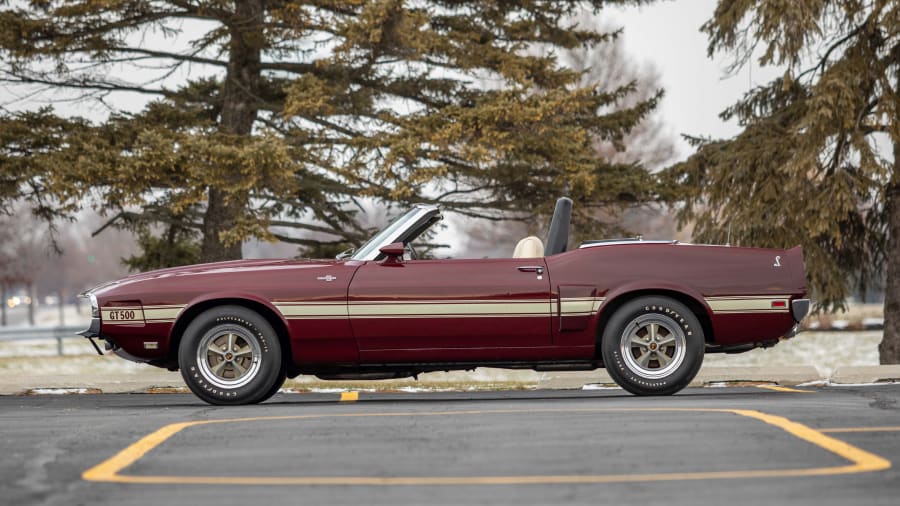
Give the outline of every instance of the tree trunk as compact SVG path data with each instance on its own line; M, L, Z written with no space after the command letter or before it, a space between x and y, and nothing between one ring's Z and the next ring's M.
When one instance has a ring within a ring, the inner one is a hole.
M201 249L201 262L213 262L240 259L242 255L241 243L225 245L219 236L220 232L226 231L235 225L238 217L243 210L243 206L238 205L234 202L225 202L225 193L216 188L210 187L208 191L208 203L203 224L203 237Z
M900 139L894 139L893 151L894 161L894 168L892 177L887 190L886 202L888 217L888 242L886 266L887 270L885 288L884 319L884 331L883 338L879 346L879 356L881 364L900 364L900 253L900 193Z
M35 325L35 308L37 304L37 301L33 282L29 282L27 286L27 294L31 302L28 305L28 320L30 325L33 326Z
M7 301L8 299L7 286L6 282L0 282L0 325L6 326L8 322L7 315Z
M260 73L261 50L265 40L262 24L264 18L265 0L237 0L233 18L226 21L232 34L229 50L229 62L224 83L220 124L222 131L241 136L250 136L258 111L258 92L260 84ZM240 243L225 245L219 234L234 227L246 209L249 198L246 192L221 188L209 187L208 192L208 203L203 224L203 237L201 249L201 261L206 262L240 259L242 255ZM237 183L241 175L236 173L232 176Z

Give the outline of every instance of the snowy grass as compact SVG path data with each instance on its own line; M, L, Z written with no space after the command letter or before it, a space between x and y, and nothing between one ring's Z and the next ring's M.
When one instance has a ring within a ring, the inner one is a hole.
M722 367L763 366L782 366L813 365L826 378L837 368L843 366L866 366L879 364L878 347L882 337L882 331L817 332L808 331L799 334L794 338L781 342L769 349L757 349L744 353L731 355L723 354L709 354L704 359L704 365Z

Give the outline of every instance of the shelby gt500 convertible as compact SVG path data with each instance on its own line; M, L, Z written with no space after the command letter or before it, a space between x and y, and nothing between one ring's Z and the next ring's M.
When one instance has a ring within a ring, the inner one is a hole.
M571 200L563 198L557 203L546 244L534 237L522 239L511 258L461 259L417 259L412 242L442 216L437 206L416 205L358 249L335 260L243 260L166 269L137 274L86 291L93 307L92 323L82 336L106 341L106 348L125 358L180 371L187 385L200 398L212 404L243 404L261 402L275 393L287 378L309 373L324 379L381 379L405 377L431 371L474 369L482 366L544 370L588 370L604 367L622 388L639 395L671 395L688 385L700 368L705 352L742 352L793 336L809 307L801 248L783 250L680 244L674 241L643 241L639 239L586 242L567 252Z

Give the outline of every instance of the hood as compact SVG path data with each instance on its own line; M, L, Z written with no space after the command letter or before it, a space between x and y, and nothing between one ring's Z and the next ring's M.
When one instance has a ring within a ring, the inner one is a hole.
M99 291L113 285L123 285L146 280L176 276L245 271L257 268L263 269L285 267L318 267L330 265L339 262L335 260L287 259L246 259L191 265L161 269L133 274L123 278L101 284L82 293L86 294Z

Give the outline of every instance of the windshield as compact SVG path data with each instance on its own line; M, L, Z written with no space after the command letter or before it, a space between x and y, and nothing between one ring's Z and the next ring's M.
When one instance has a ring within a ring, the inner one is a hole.
M398 232L406 228L410 225L409 221L416 218L421 212L418 208L414 208L398 218L387 227L373 237L352 254L351 258L355 260L364 260L370 257L370 254L374 251L385 245L384 242L388 237L396 236Z

